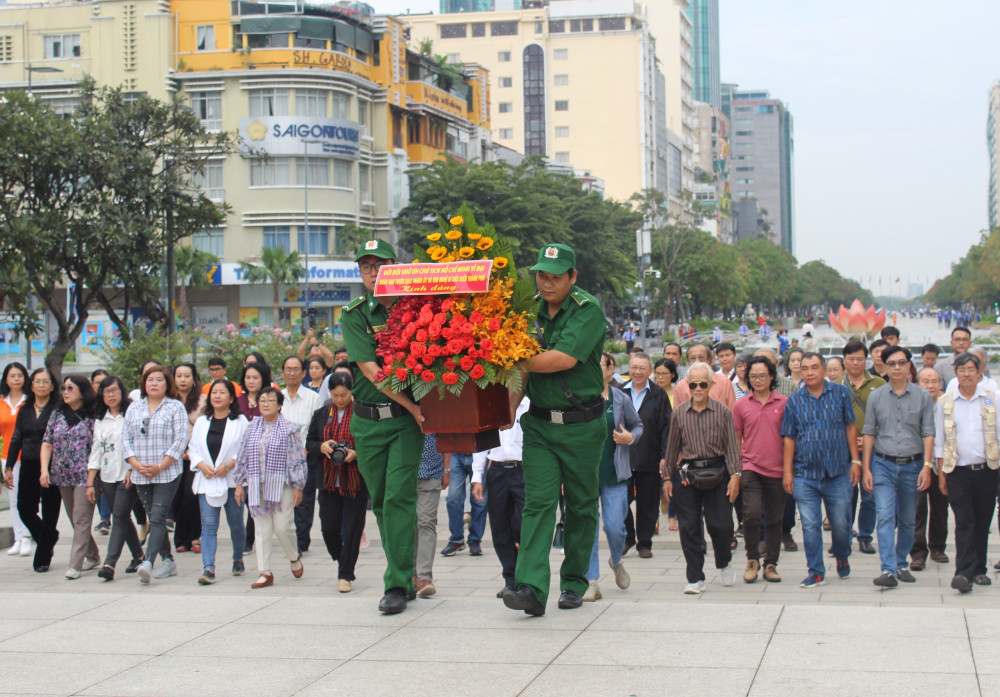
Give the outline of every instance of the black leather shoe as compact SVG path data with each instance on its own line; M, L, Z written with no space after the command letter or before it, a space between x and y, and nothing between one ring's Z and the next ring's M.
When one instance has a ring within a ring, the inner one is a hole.
M582 596L574 591L568 590L562 590L558 603L558 608L563 609L575 609L581 607L583 601Z
M143 563L144 559L139 558L137 559L132 559L126 568L125 573L130 574L136 573L139 566Z
M526 614L534 616L542 616L545 612L545 607L540 603L531 589L526 586L522 586L516 591L509 589L504 590L502 596L503 601L506 607L516 610L523 610Z
M397 614L405 610L407 606L407 593L401 588L391 588L385 594L380 601L378 609L385 614Z
M476 541L469 541L468 546L469 552L471 556L481 556L482 552L481 543Z
M963 593L969 593L972 589L971 581L966 577L962 575L955 575L951 582L951 588Z
M864 540L858 540L858 547L860 552L867 554L875 554L876 552L872 542Z
M413 586L408 592L406 596L408 601L412 601L416 599L417 595L415 586L414 588Z

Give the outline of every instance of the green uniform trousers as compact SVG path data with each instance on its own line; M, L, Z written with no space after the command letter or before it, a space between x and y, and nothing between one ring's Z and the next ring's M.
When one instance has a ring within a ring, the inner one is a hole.
M525 485L525 502L522 515L521 539L515 572L515 587L528 586L542 604L546 605L550 584L549 556L552 546L561 483L564 491L566 507L564 534L564 557L560 571L560 589L584 594L589 586L587 575L596 528L599 492L598 479L599 463L607 430L606 420L602 418L586 422L566 425L547 422L534 416L529 412L520 417L523 436L522 466Z
M351 430L355 439L359 468L372 498L374 512L379 529L387 566L384 576L385 589L402 588L407 591L413 588L414 531L417 523L416 510L419 461L424 447L424 436L411 415L376 421L355 414L351 421Z

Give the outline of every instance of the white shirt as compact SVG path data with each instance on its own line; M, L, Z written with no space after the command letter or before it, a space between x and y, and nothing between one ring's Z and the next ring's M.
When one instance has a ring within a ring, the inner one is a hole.
M984 375L977 386L996 392L1000 392L1000 388L995 381L994 381L989 377ZM957 377L951 379L946 386L945 393L956 391L958 388L958 382Z
M298 425L301 434L304 438L314 412L323 404L316 393L303 385L300 385L294 398L290 397L287 387L281 391L285 398L280 413L289 421Z
M218 456L213 463L208 447L207 436L211 425L212 417L206 416L199 417L194 424L188 450L190 461L190 468L195 474L192 484L192 491L196 494L205 494L212 493L209 483L197 466L203 462L214 468L236 458L249 423L245 416L241 415L236 419L226 419L226 426ZM226 488L234 488L236 485L232 469L225 476ZM212 478L217 482L218 478Z
M122 440L122 434L125 420L124 413L113 416L109 410L103 417L95 422L93 443L88 462L88 469L99 470L101 480L108 483L113 483L121 481L125 478L125 474L131 469L130 465L125 461Z
M979 400L991 399L995 405L996 393L991 398L979 383L971 399L967 399L957 389L954 395L954 418L956 433L956 442L958 454L957 466L965 466L986 461L985 442L983 431L983 420ZM944 417L939 399L935 407L935 435L934 458L942 458L945 444ZM997 437L1000 441L1000 418L996 425Z
M472 461L472 483L482 483L488 461L522 461L522 454L523 434L520 423L521 417L529 409L530 401L528 397L524 398L516 410L514 424L510 429L500 430L500 445L487 451L474 453Z

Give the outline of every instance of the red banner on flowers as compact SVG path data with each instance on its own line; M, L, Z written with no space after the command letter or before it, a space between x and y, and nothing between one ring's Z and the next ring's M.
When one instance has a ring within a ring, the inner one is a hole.
M483 259L457 262L434 263L395 264L382 266L379 271L374 292L375 296L454 294L475 294L488 292L493 259Z

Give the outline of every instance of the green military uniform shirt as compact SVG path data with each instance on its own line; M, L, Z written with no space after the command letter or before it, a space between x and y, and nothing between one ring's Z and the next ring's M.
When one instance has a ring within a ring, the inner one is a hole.
M354 383L352 392L355 399L369 403L387 403L388 399L371 381L366 378L358 366L358 362L374 361L382 365L375 353L376 347L375 332L384 328L388 318L389 310L370 293L366 293L345 307L341 320L342 331L353 373Z
M847 373L843 376L841 383L849 389L852 395L852 402L855 414L855 422L858 426L858 436L861 437L861 428L866 420L866 408L868 399L873 391L886 384L885 380L875 375L866 370L864 374L864 380L860 388L856 390Z
M557 376L561 375L566 387L571 390L580 403L585 404L592 401L601 394L604 382L600 362L607 325L600 304L593 296L574 285L554 317L550 318L547 303L540 297L537 309L537 321L546 350L556 350L574 357L578 362L572 368L554 373L530 373L525 390L533 404L543 408L567 410L574 408Z

